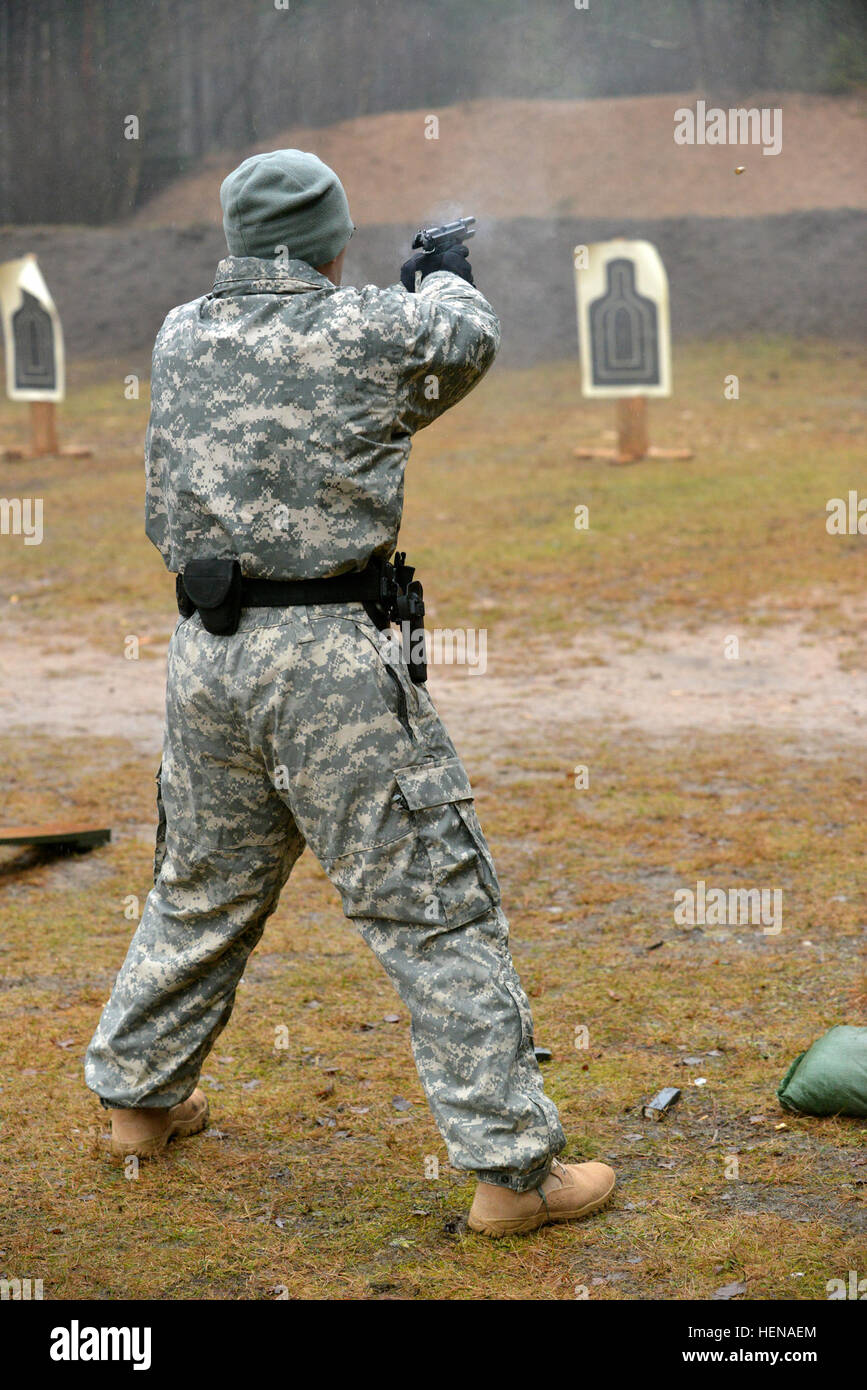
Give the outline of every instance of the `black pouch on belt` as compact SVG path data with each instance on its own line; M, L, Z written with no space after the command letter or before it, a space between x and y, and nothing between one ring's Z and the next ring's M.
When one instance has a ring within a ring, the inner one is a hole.
M220 635L231 635L237 631L241 608L242 571L237 558L202 558L189 561L178 583L179 605L181 592L191 606L199 611L203 625L209 633Z

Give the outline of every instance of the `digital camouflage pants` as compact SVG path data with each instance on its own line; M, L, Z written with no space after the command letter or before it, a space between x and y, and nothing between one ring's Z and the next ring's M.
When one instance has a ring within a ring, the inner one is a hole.
M296 860L307 843L342 896L343 907L383 965L410 1013L415 1062L452 1165L520 1191L536 1185L565 1143L556 1107L545 1095L534 1052L529 1004L513 966L495 869L475 812L468 777L427 692L410 681L396 634L389 647L360 604L244 610L238 632L229 637L207 634L197 614L178 624L169 649L166 721L154 887L85 1059L86 1084L110 1107L169 1107L188 1097L197 1082L202 1063L229 1018L240 977Z

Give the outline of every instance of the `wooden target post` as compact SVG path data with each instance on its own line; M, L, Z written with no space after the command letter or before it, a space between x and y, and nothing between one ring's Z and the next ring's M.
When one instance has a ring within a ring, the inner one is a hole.
M615 448L600 448L576 447L573 452L576 458L589 459L602 459L614 464L624 465L634 463L646 458L685 461L695 457L691 449L667 449L649 445L648 409L646 396L619 398L615 405L615 420L617 435L617 444Z
M647 398L671 396L670 335L667 276L657 250L648 242L620 239L575 248L574 259L583 396L615 399L617 443L615 448L575 448L574 457L603 459L616 464L630 464L645 458L684 460L694 457L690 449L661 449L650 445Z
M12 446L4 448L0 456L5 461L18 461L28 458L59 456L70 458L88 458L92 456L92 450L86 447L75 445L60 446L58 441L57 414L54 402L46 401L30 401L30 448L24 448Z
M59 447L55 407L65 396L65 359L62 330L58 312L33 254L0 265L0 299L6 362L6 388L9 399L29 402L30 411L30 449L12 447L2 450L2 457L7 460L60 455L76 458L90 457L91 450L77 446Z
M8 398L29 403L30 449L10 448L0 451L6 460L57 455L88 457L91 450L74 447L61 449L58 443L56 410L65 393L65 364L62 332L59 317L34 255L0 264L0 302L6 363L6 386ZM27 825L0 826L0 846L40 846L54 853L82 852L110 842L111 832L108 827L78 822L53 822L41 826Z
M30 414L30 428L32 452L34 455L57 454L59 450L56 420L56 407L52 401L31 401L29 408Z

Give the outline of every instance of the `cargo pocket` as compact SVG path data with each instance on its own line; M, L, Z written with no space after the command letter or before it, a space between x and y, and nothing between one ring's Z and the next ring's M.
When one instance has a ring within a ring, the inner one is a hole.
M368 917L455 928L484 914L501 900L495 872L472 806L472 794L467 775L458 758L443 761L395 769L396 790L392 800L408 832L384 844L342 855L328 866L329 875L340 891L347 917Z
M156 784L156 795L158 816L153 869L153 880L156 885L166 854L166 815L163 803L161 783L162 771L162 761L158 769L155 780Z
M457 757L439 762L431 762L395 770L395 778L416 832L430 863L431 872L447 923L456 926L473 919L500 902L500 892L493 864L473 806L472 791L466 771Z

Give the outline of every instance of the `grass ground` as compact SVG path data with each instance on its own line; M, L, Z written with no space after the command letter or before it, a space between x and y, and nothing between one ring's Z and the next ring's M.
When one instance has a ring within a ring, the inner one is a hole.
M81 1057L149 886L154 758L98 731L76 743L17 727L0 733L5 819L31 821L73 814L112 821L114 843L89 856L56 861L16 850L0 860L0 1162L0 1276L42 1278L46 1297L143 1298L707 1298L718 1286L744 1280L748 1298L825 1299L827 1280L865 1269L865 1120L798 1118L782 1113L773 1094L792 1057L834 1022L864 1022L863 743L853 728L808 750L793 729L642 736L592 716L580 730L534 721L530 708L521 748L504 750L494 731L472 774L512 920L514 955L533 1004L538 1039L553 1050L546 1083L561 1107L573 1157L606 1156L621 1177L616 1204L584 1224L493 1244L464 1230L472 1183L449 1169L412 1065L406 1015L311 856L303 857L248 969L232 1020L205 1066L213 1129L129 1177L106 1156L103 1115L81 1081ZM815 343L693 346L676 365L677 398L650 407L655 442L694 445L695 462L619 469L575 462L570 451L609 427L610 409L580 405L574 364L498 376L416 443L403 540L434 591L437 625L471 625L480 611L513 662L584 623L639 643L646 628L717 620L768 625L795 613L819 634L845 631L867 572L864 538L826 536L825 501L856 487L863 365L854 351ZM147 403L124 401L122 383L92 372L63 408L67 435L94 444L93 461L6 465L0 493L45 497L46 541L40 548L0 543L0 642L44 630L46 644L79 633L115 660L126 633L163 638L173 625L168 580L141 534L141 439ZM782 887L784 931L687 929L673 924L673 889L698 880ZM678 1110L659 1127L640 1118L640 1102L669 1083L684 1090ZM576 742L592 772L590 789L575 790ZM12 441L21 409L0 407L0 433ZM591 531L575 533L574 505L590 505ZM741 400L723 400L723 377L740 375ZM864 653L853 631L851 666L860 670ZM279 1025L288 1028L289 1047L274 1047Z

